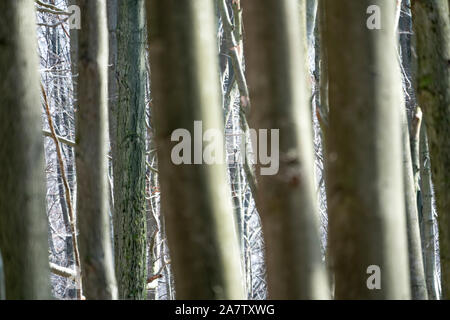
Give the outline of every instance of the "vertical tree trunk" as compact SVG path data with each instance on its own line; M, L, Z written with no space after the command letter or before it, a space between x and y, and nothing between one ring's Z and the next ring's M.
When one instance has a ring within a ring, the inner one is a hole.
M320 0L306 0L306 32L308 45L312 45L315 27L318 8L318 1ZM301 2L299 3L304 3L304 0L298 0ZM302 24L305 21L301 21Z
M258 177L257 204L261 216L266 246L269 297L273 299L325 299L329 297L326 275L321 259L318 218L313 179L313 153L311 119L305 75L305 61L303 46L306 24L299 20L298 2L294 0L265 0L263 1L246 1L243 6L247 38L247 61L252 103L251 123L254 129L279 129L279 171L274 175L260 175L261 166L257 165Z
M77 200L80 254L83 282L83 291L87 299L117 299L117 289L114 272L112 257L108 200L107 173L108 116L107 109L107 64L108 50L106 20L106 0L78 0L82 15L81 27L78 38L79 42L79 54L78 67L79 73L78 96L79 100L76 121L77 121L76 134L77 147L75 151L76 155L77 183Z
M435 189L436 204L438 216L442 289L444 299L450 299L450 159L450 72L449 68L450 54L450 26L449 5L447 1L437 1L415 0L413 4L413 23L416 36L416 46L418 71L417 78L417 88L419 104L424 113L430 150L432 177Z
M145 55L145 9L143 0L119 0L118 5L117 40L118 50L117 61L118 97L115 119L115 135L113 149L114 194L115 265L119 288L119 298L124 299L146 299L146 282L147 278L146 259L147 230L146 226L145 197L145 148L146 144L145 111L145 84L146 80Z
M112 150L116 150L115 142L116 136L116 123L118 95L117 63L118 46L117 39L118 13L118 4L119 0L107 0L107 15L109 39L108 78L108 99L109 133L110 142Z
M329 245L335 278L336 299L408 299L410 295L405 214L402 179L400 114L401 96L401 80L397 61L396 41L394 34L395 3L390 0L340 0L325 0L326 14L326 35L325 44L328 50L329 84L329 126L326 136L327 160L327 192L329 219ZM375 3L380 10L382 29L366 29L367 8ZM381 288L370 290L368 285L377 284L368 277L380 277ZM368 267L373 265L380 267L381 274L372 274Z
M420 230L417 203L417 193L413 173L413 169L407 116L407 112L403 104L400 104L402 135L402 148L404 193L406 217L406 222L408 243L409 265L411 288L411 298L417 300L426 300L427 296L421 242Z
M319 29L318 35L320 38L320 52L318 53L320 57L319 70L319 99L320 103L318 109L316 111L323 137L325 135L328 123L329 104L328 99L328 87L329 83L328 74L328 56L327 47L325 42L326 30L326 15L327 15L326 11L325 0L319 0L318 11Z
M439 297L436 285L436 260L435 219L433 213L433 201L431 175L430 162L428 146L428 141L426 133L425 123L422 124L420 131L420 155L421 163L420 170L421 192L422 196L423 234L424 258L424 263L428 296L430 300L437 300Z
M37 56L34 1L30 0L0 1L0 75L0 131L1 135L0 144L0 249L3 256L6 293L6 299L50 299L47 228L45 207L43 147L39 87L38 60Z
M152 76L153 110L155 117L157 150L160 175L162 210L165 214L168 240L174 273L177 299L244 299L239 258L239 250L225 173L225 166L221 164L185 164L175 165L171 159L172 147L177 143L169 141L174 130L183 128L193 133L194 121L202 120L203 131L213 128L223 130L220 102L220 94L214 20L213 2L208 0L169 0L163 1L153 0L147 2L147 12L149 16L150 56ZM197 148L202 141L193 141Z

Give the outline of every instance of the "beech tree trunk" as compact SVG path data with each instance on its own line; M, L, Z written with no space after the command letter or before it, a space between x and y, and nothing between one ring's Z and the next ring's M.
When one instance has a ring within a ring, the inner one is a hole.
M76 121L76 138L77 146L75 150L76 158L77 182L77 210L78 216L80 256L83 282L83 291L86 299L117 299L117 287L114 272L110 230L107 176L108 132L107 91L107 64L108 50L106 16L106 0L78 0L81 11L81 30L79 30L79 53L78 68L79 72L78 95L78 105Z
M257 163L256 171L258 175L257 206L261 216L266 247L268 286L269 297L273 299L329 299L326 272L321 260L318 216L313 178L314 162L312 139L311 114L308 102L304 50L306 21L300 22L297 0L257 0L243 2L243 7L246 35L246 47L249 84L252 107L250 121L253 129L279 129L279 171L273 175L261 175L261 166ZM277 146L268 147L274 155L274 150ZM304 1L301 9L306 10Z
M401 81L397 59L396 40L394 33L395 2L390 0L325 0L326 18L325 43L328 53L329 87L329 126L326 133L327 193L329 220L329 247L335 279L335 299L410 299L410 293L405 212L402 180L400 110L402 103ZM368 7L375 4L380 9L381 29L370 29L365 26L370 15L366 14ZM373 270L371 266L379 267L380 274ZM377 277L381 286L377 289ZM376 284L375 289L368 288Z
M152 74L152 92L153 96L152 109L155 115L156 139L161 189L161 209L165 216L168 240L174 273L177 299L244 299L239 258L239 251L228 186L226 182L226 167L222 164L185 164L175 165L171 158L172 148L178 143L170 141L173 131L177 129L187 129L191 134L193 142L197 149L202 141L194 141L203 137L194 137L194 121L202 121L203 132L211 128L223 131L222 115L215 31L214 6L211 0L153 0L147 2L149 26L150 59ZM223 143L223 139L218 139L216 143Z
M4 264L5 293L7 299L50 299L50 284L47 221L45 206L45 187L41 108L40 104L38 62L36 39L36 25L34 1L30 0L0 1L0 132L1 136L0 143L0 249Z
M450 159L450 72L449 68L450 54L450 21L448 1L437 1L415 0L412 7L413 11L413 24L416 36L417 68L417 94L420 106L423 110L427 131L431 161L431 170L435 193L438 218L442 289L443 299L450 299Z

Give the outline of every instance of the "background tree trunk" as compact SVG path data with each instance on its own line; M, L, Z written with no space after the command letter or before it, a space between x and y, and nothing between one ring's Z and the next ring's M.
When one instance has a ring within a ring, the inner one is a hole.
M421 158L420 174L422 202L423 229L424 263L428 296L430 300L435 300L439 299L439 293L436 284L436 279L437 275L436 270L436 244L435 219L433 211L433 201L431 175L429 152L425 124L422 124L420 131L420 160Z
M152 74L153 111L155 116L156 138L161 189L161 204L166 220L167 234L175 280L177 299L244 299L239 258L239 249L228 188L226 183L225 166L221 164L204 165L174 164L171 159L171 151L175 143L170 141L171 134L176 129L183 128L193 133L194 121L202 120L203 132L211 128L223 130L220 102L219 76L216 47L214 10L212 0L170 0L162 1L147 1L147 11L149 20L150 50L150 59Z
M0 79L0 155L0 249L3 256L6 293L6 299L50 299L48 248L48 237L45 207L43 145L39 88L38 61L36 43L36 25L34 0L20 0L18 1L0 1Z
M147 270L146 264L147 228L145 205L145 166L146 138L145 115L145 85L146 81L145 54L145 9L143 0L118 0L117 43L118 48L117 59L117 67L118 95L117 108L111 118L115 120L115 132L112 145L114 181L114 215L115 265L120 299L146 299L147 294L146 290Z
M109 48L108 79L108 99L109 133L111 148L112 150L116 150L115 142L116 136L116 124L118 96L117 62L118 46L117 38L118 16L118 4L119 0L107 0L107 11Z
M81 29L79 33L79 53L78 68L79 72L77 121L76 134L77 147L75 151L76 155L77 185L77 207L78 217L80 254L83 282L83 292L87 299L117 299L117 288L113 266L109 216L107 174L108 121L107 104L107 64L108 52L106 10L106 0L78 0L81 11Z
M394 33L395 2L388 0L340 0L325 0L326 18L325 42L328 52L329 82L329 126L326 135L327 163L327 194L329 218L329 246L335 278L335 298L340 299L409 299L410 295L405 214L401 164L401 131L400 126L401 84ZM380 9L382 28L373 30L366 28L367 8L375 3ZM367 284L369 276L367 270L372 264L381 268L381 290L369 290Z
M279 171L274 175L260 175L260 165L257 164L258 178L257 201L258 210L261 216L266 247L268 286L269 297L273 299L328 299L328 294L326 273L321 261L318 218L313 179L313 156L311 116L308 100L309 95L307 91L304 49L306 21L300 22L297 0L265 0L243 2L245 27L247 38L247 61L252 108L251 119L252 127L256 129L279 129L280 138L279 147Z
M403 174L405 207L406 215L406 222L408 242L409 265L411 288L411 298L417 300L425 300L428 298L425 280L424 268L422 252L420 230L417 203L417 195L413 174L413 170L408 123L406 110L401 103L400 108L401 116L402 138Z
M450 26L449 5L447 1L437 1L415 0L413 4L413 24L416 36L416 47L418 71L417 76L417 94L420 106L424 113L430 150L432 177L435 189L436 205L438 216L442 290L444 299L450 299L450 159L450 72L449 68L450 54Z

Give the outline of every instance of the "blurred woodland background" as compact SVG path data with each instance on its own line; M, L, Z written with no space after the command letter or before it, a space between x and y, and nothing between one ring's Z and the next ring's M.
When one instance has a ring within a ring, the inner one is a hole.
M450 299L450 25L449 0L7 0L0 1L0 220L0 299L257 299ZM206 128L220 128L225 134L225 156L228 164L175 165L171 160L171 132L180 127L192 132L195 120L201 120ZM259 174L257 156L252 148L249 129L280 129L279 171L275 176ZM380 288L369 289L370 266L380 267Z

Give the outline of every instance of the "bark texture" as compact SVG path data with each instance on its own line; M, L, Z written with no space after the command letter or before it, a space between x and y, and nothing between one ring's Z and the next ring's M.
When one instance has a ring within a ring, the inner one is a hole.
M118 93L117 108L112 116L115 123L113 143L114 203L114 221L115 265L120 299L146 299L147 294L146 290L147 270L146 264L147 228L145 205L145 147L146 143L145 110L145 85L146 81L145 72L145 9L143 0L118 0L117 45L118 49L116 71L117 75Z
M0 248L4 264L6 299L50 299L50 280L48 256L48 237L45 204L45 188L41 108L40 104L38 62L36 39L36 27L34 1L30 0L0 1L0 135L0 182Z
M423 241L424 263L428 296L430 300L439 300L439 295L437 286L436 259L436 245L435 216L433 212L433 200L431 174L429 150L425 124L422 124L420 131L420 160L421 158L420 175L422 206L423 232Z
M326 18L325 38L328 54L329 82L329 126L326 133L327 193L329 220L329 247L335 279L335 299L410 299L410 293L405 212L402 180L400 110L401 100L401 81L397 59L396 42L394 30L395 2L388 0L340 0L325 0ZM374 4L380 8L382 29L367 29L367 8ZM372 265L379 266L381 273L381 289L368 289L368 283L373 284L367 269Z
M431 162L431 170L435 193L438 218L442 289L443 299L450 299L450 158L450 36L450 26L449 5L447 1L436 1L416 0L412 2L413 24L416 36L417 71L417 94L420 106L423 110L427 131Z
M279 171L274 175L261 175L261 166L257 165L258 180L257 199L257 207L261 216L266 247L269 297L273 299L325 299L329 298L326 274L321 260L318 217L313 179L314 159L312 140L311 113L309 108L305 69L304 44L306 40L305 21L300 22L297 0L269 0L257 1L243 1L245 28L247 37L246 46L250 94L253 107L250 119L253 129L279 129Z
M402 147L403 169L404 194L405 204L406 220L408 244L409 265L411 288L411 298L417 300L427 300L427 290L425 280L424 268L422 250L417 202L417 195L413 173L413 167L410 143L410 138L406 110L403 104L400 105L402 133Z
M214 9L212 1L206 0L169 0L163 1L154 0L146 2L149 21L150 60L152 73L153 112L155 116L156 138L161 189L161 208L165 216L168 240L175 279L177 299L244 299L244 293L242 285L238 245L229 192L225 174L225 166L221 164L185 164L175 165L171 159L171 152L176 143L171 141L171 135L175 129L184 128L193 135L194 121L202 120L203 132L211 128L223 130L219 77L216 47ZM197 149L201 141L192 142Z
M106 0L93 1L89 0L78 0L81 11L81 29L78 36L79 44L79 51L78 70L79 74L78 93L78 107L76 115L76 139L77 201L77 207L79 234L79 246L83 283L83 293L87 299L117 299L117 287L114 273L110 231L107 174L108 128L107 95L107 70L108 46L106 14Z

